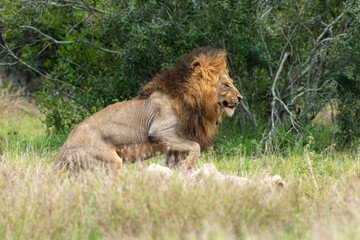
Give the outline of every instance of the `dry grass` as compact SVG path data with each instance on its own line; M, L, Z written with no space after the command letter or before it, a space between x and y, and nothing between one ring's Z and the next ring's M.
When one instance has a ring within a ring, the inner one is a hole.
M33 105L29 100L23 97L21 97L22 93L21 91L12 91L11 86L7 88L0 88L0 118L10 118L16 116L21 116L25 114L36 115L40 114L39 113Z
M287 183L287 189L272 190L256 185L249 185L239 188L220 185L211 181L201 185L187 184L175 174L168 181L144 176L138 173L154 160L127 166L117 176L109 176L99 173L84 173L75 178L70 178L64 174L53 172L51 166L56 152L50 150L40 144L46 142L44 127L36 116L26 118L16 118L0 119L0 135L3 139L2 147L3 152L0 156L0 239L357 239L360 234L360 157L358 153L347 154L330 152L325 155L312 154L301 156L292 155L287 157L266 156L255 158L234 156L230 158L208 155L200 160L199 166L207 161L213 161L222 173L242 175L254 180L259 179L263 172L279 173ZM8 133L14 130L18 131L16 135ZM163 164L163 159L157 159L158 163Z
M156 179L139 175L140 169L145 168L145 164L127 167L116 176L109 176L98 173L85 173L75 178L69 178L64 174L54 173L50 168L54 154L46 152L38 153L30 149L22 153L6 152L0 157L0 201L3 205L0 209L0 239L7 239L94 239L98 238L115 239L129 238L148 239L234 239L242 238L259 239L287 239L291 238L320 239L354 239L360 232L360 179L352 172L344 172L342 178L336 179L329 176L318 181L318 191L309 180L297 178L293 175L287 176L288 184L287 189L270 190L256 185L250 185L235 189L220 185L215 182L209 182L204 185L189 185L176 175L166 182ZM255 172L253 178L258 178Z

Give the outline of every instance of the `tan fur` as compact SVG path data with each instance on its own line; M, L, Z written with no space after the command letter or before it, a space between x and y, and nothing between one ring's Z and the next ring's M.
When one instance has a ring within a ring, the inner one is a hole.
M219 172L214 164L210 163L206 163L198 170L190 174L178 175L185 180L189 181L190 183L201 184L205 184L213 181L221 184L229 189L234 188L245 186L250 184L257 185L274 189L278 187L282 188L286 188L285 181L278 175L266 174L258 181L253 181L247 178L234 175L229 175L223 174ZM166 167L163 167L157 164L151 164L148 168L142 171L142 175L150 176L154 179L161 180L167 180L173 176L172 170Z
M195 50L191 53L186 61L182 61L173 67L158 74L140 91L138 97L132 100L111 105L91 116L76 127L71 133L59 152L55 160L55 166L60 167L64 166L71 171L77 171L81 169L96 169L105 167L112 170L121 168L123 161L133 162L150 158L157 155L166 154L167 162L169 166L178 166L180 162L184 169L196 169L195 163L199 156L201 150L207 149L211 143L211 139L216 129L216 124L221 118L223 112L233 111L233 107L241 100L241 96L234 86L226 66L226 50L207 47Z

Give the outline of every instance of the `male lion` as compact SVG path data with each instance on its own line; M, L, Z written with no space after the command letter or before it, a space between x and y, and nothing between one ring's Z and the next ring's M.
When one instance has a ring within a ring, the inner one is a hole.
M150 158L157 155L166 154L167 164L172 167L179 166L187 170L196 169L195 163L199 156L201 150L206 150L209 146L213 135L224 111L230 116L233 114L235 106L242 98L228 74L226 63L226 50L209 47L204 47L193 51L185 61L181 61L172 68L155 75L153 79L143 87L136 98L128 101L116 103L105 108L86 119L73 130L61 148L55 160L55 167L65 167L72 172L84 169L93 169L104 168L113 170L122 168L123 161L133 162Z

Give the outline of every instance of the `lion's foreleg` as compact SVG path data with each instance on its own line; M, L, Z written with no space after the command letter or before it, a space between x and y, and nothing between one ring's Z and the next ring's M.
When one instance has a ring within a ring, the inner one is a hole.
M148 134L148 139L151 144L158 144L163 146L164 152L166 154L177 152L181 153L186 156L185 160L181 161L180 166L188 170L195 170L197 169L195 164L200 155L200 146L197 142L185 139L178 134L178 119L176 115L170 109L167 113L164 109L164 113L159 114L159 119L155 119L149 129ZM165 118L161 115L166 115L167 117Z
M187 156L186 153L182 152L174 151L169 151L171 152L167 152L165 156L166 160L166 163L167 167L171 168L175 168L179 167L181 162L186 159Z
M185 160L181 161L180 166L183 170L190 171L194 171L198 170L195 163L199 157L200 153L200 150L198 154L193 154L189 153L189 155Z
M178 152L183 153L182 156L185 156L187 153L187 157L184 160L180 162L180 167L184 169L185 170L197 170L197 168L195 164L200 155L200 145L196 142L187 140L183 140L181 141L167 141L166 140L165 145L167 148L167 154L173 152ZM182 160L181 158L178 159Z

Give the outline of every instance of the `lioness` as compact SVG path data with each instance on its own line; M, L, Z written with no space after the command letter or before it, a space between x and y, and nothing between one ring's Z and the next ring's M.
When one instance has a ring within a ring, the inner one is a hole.
M162 154L166 154L167 164L172 167L177 166L187 170L196 169L195 163L199 156L201 150L205 150L210 146L210 142L213 135L224 111L230 116L233 114L235 107L242 98L241 93L233 86L233 80L229 77L226 62L226 50L209 47L195 49L188 57L186 61L180 61L172 68L155 75L153 79L143 87L136 98L128 101L116 103L105 108L86 119L73 130L59 151L54 163L56 167L65 167L72 172L84 169L94 169L103 168L115 170L121 169L123 161L133 162L150 158Z

